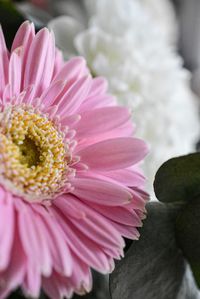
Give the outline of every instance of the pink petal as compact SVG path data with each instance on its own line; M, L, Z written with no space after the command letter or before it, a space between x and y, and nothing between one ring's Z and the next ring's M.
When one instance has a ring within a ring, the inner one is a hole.
M34 25L28 21L26 21L20 26L16 34L12 45L11 52L12 52L17 48L23 46L24 50L24 54L26 57L25 53L29 48L32 41L35 35Z
M80 138L78 141L76 148L76 152L79 152L88 147L97 143L110 139L114 140L113 139L121 137L132 137L133 135L134 129L133 125L131 121L127 121L119 127L116 127L115 129L99 134L95 134L91 135L86 138ZM78 136L77 134L76 137Z
M70 278L71 283L75 286L76 292L79 291L84 288L88 293L91 289L92 285L92 278L91 271L88 265L88 264L85 263L74 254L73 257L74 263L76 270L77 271L73 271L72 275ZM83 278L80 280L81 276Z
M90 91L90 97L94 97L93 96L102 94L105 95L105 94L108 89L108 83L106 79L102 77L96 77L98 78L94 78L92 84Z
M42 230L42 224L39 228L39 223L41 224L38 214L37 216L28 206L23 206L23 210L20 211L19 216L19 228L22 244L30 263L30 264L34 264L38 266L43 274L48 274L51 270L51 260L50 253L45 241L45 231Z
M125 123L130 119L130 116L127 109L126 108L116 107L109 107L105 108L101 108L81 113L81 119L75 128L77 132L76 137L77 138L87 138L92 135L95 135L103 133L107 133L107 132L119 127Z
M76 153L81 157L81 161L88 165L89 168L99 170L106 171L125 168L131 166L144 158L148 151L147 146L142 140L135 138L121 138L117 138L103 141L92 145Z
M49 107L52 104L62 91L65 85L65 82L61 81L56 81L50 85L49 88L46 89L41 96L41 100L43 105L45 105L45 107Z
M21 77L23 83L24 77L24 73L25 67L27 63L27 58L30 47L35 36L35 31L33 23L31 23L28 21L26 21L20 26L16 34L12 45L11 52L11 53L17 48L21 47L22 49L22 64Z
M8 57L8 52L7 50L5 41L4 36L2 31L2 27L0 25L0 68L1 72L0 81L0 97L2 94L3 90L5 86L8 82L8 66L9 62Z
M140 235L139 230L138 232L137 228L130 226L123 226L117 223L114 224L116 231L117 229L119 233L123 236L130 239L134 240L138 240Z
M133 197L131 203L134 209L139 209L143 211L145 211L145 205L148 200L147 193L145 197L144 194L140 194L139 190L134 190L134 189L133 187L131 192Z
M11 90L12 96L18 95L20 93L21 83L22 65L22 48L18 48L14 50L11 55L9 65L9 83L11 87Z
M86 204L76 198L70 197L71 202L72 202L87 215L84 219L80 219L80 221L76 221L73 217L70 221L78 228L79 232L80 231L86 236L92 240L96 243L107 248L111 248L113 247L118 248L122 248L124 245L124 241L115 229L113 225L103 216L90 207Z
M33 85L28 86L25 90L24 88L24 92L25 92L23 97L22 102L29 105L31 104L34 98L35 90L35 86Z
M109 222L106 218L91 208L86 204L75 197L74 196L66 195L66 200L70 200L72 204L83 212L86 216L78 221L74 218L71 218L70 221L82 231L85 231L85 234L90 238L96 242L99 243L103 242L104 246L106 247L110 247L115 246L119 248L124 246L124 242L121 238L119 234L117 232ZM82 223L82 227L81 229L79 223ZM91 234L91 231L96 232ZM99 234L100 238L98 239L97 235L98 236ZM87 233L87 228L89 229Z
M109 208L109 207L98 205L94 205L94 203L92 207L101 214L103 215L112 221L114 221L121 224L122 225L132 226L136 227L140 227L142 224L140 217L136 214L134 210L130 210L125 207L112 207L112 209Z
M106 172L105 175L125 185L130 187L135 186L140 187L144 187L145 182L145 178L139 171L135 171L130 169L118 169L120 170L110 171Z
M31 264L33 265L28 264L27 266L26 275L24 279L24 282L22 286L23 289L25 294L28 296L35 297L33 298L38 298L40 294L41 282L41 274L39 270L38 269L37 264Z
M54 81L65 81L69 82L71 81L74 83L76 80L89 75L89 72L86 66L86 62L83 58L79 57L76 57L71 59L67 62L56 76L55 75Z
M13 241L14 235L14 230L15 220L14 209L12 203L12 196L7 192L3 190L0 185L0 271L6 269L11 258Z
M4 89L3 91L2 100L2 101L5 106L9 103L11 102L12 93L11 92L11 88L10 84L7 84Z
M116 101L115 97L112 96L107 94L103 94L92 96L89 94L87 98L83 104L80 108L80 112L83 112L91 109L95 109L105 107L115 106L116 105Z
M55 39L53 32L50 32L49 37L48 49L47 52L45 61L43 70L42 79L43 83L42 90L44 90L49 87L50 84L52 79L53 75L55 60Z
M68 115L73 114L77 111L79 107L86 97L89 91L91 80L91 78L89 77L84 77L74 83L71 87L65 94L58 104L58 112L57 112L60 116L64 115Z
M44 276L43 281L43 288L45 292L49 297L50 298L54 299L58 299L62 298L61 295L60 289L56 281L53 277L51 278L45 278Z
M61 195L61 196L57 198L54 200L54 204L55 206L60 208L60 209L64 214L70 218L73 217L76 219L80 219L85 217L85 213L77 209L69 199L70 199L70 195Z
M71 223L64 219L64 214L62 218L61 215L57 215L57 220L65 233L67 237L67 241L70 247L75 254L84 262L88 265L101 272L104 273L108 267L108 265L107 261L103 252L95 242L90 239L83 234Z
M101 205L112 206L123 205L128 203L131 201L132 197L131 193L124 187L117 184L111 183L107 181L99 180L91 178L75 178L73 181L74 190L71 192L75 195L80 198L82 198L88 201L100 204Z
M81 117L79 114L74 114L69 116L67 115L62 117L61 122L63 126L67 126L74 127L74 125L78 124L76 123L80 121Z
M40 95L43 90L49 85L50 79L52 75L55 56L54 55L54 44L52 38L52 36L47 29L43 29L37 33L32 43L28 54L27 61L25 69L24 82L24 87L28 87L30 85L34 84L36 88L36 92L35 96ZM47 70L49 69L49 75ZM48 65L47 62L47 57L48 59Z
M48 213L39 209L38 212L41 213L42 219L40 220L42 220L40 224L42 228L43 232L45 232L45 239L48 245L48 247L50 251L53 264L55 270L60 273L67 276L70 276L72 272L72 261L70 252L68 247L64 239L63 233L60 229L55 220L52 216L51 213Z
M55 62L53 74L53 79L55 78L58 73L59 73L62 68L64 64L63 56L61 51L60 50L56 48L55 53Z
M12 290L22 285L26 269L26 258L24 254L23 249L21 245L19 235L17 230L15 230L15 232L13 240L13 245L10 263L6 270L3 273L3 279L6 283L6 284L5 288L11 291Z
M43 278L43 287L45 292L49 297L50 298L54 299L67 298L71 298L73 293L73 290L70 284L70 279L62 276L58 273L54 272L51 276L50 278ZM81 277L78 278L81 279Z

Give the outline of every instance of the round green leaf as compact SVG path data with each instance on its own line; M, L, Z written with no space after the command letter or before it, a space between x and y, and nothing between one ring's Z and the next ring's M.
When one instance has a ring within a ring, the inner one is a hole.
M179 207L154 202L147 205L148 216L144 223L144 227L140 230L141 236L139 241L134 241L124 258L118 264L117 262L116 268L110 277L110 287L112 299L154 299L158 298L167 299L193 299L197 298L195 288L190 289L189 287L183 289L183 286L188 285L185 275L186 271L186 265L183 256L176 243L174 226L179 209Z
M200 288L200 200L194 199L184 207L182 211L179 215L176 222L176 233L177 241L179 245L182 250L184 255L189 262L198 287Z
M161 166L156 174L154 184L154 188L156 196L160 201L165 202L186 202L196 197L200 196L200 153L194 153L188 155L170 159Z

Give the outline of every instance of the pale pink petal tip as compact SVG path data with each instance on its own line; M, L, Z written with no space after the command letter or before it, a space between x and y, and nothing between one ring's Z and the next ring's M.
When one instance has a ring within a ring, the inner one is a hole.
M123 237L138 240L139 234L137 228L141 226L146 213L145 206L148 196L144 189L146 181L139 166L149 150L145 142L133 136L134 128L128 109L117 106L115 98L107 93L108 85L104 78L92 78L84 58L76 57L64 63L60 50L56 49L53 33L45 28L35 34L34 25L27 21L21 25L13 42L11 53L7 50L2 30L0 28L0 110L1 114L0 131L0 298L4 299L15 289L19 287L30 297L38 297L42 288L51 299L71 298L73 293L82 294L89 292L92 287L91 268L102 273L110 273L114 268L114 259L120 259L124 255L123 250L125 243Z

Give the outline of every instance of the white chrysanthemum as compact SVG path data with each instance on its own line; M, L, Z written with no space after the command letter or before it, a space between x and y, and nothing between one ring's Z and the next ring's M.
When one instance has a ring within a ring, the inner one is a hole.
M83 25L77 22L71 17L61 17L51 22L50 27L56 31L57 42L65 52L66 56L73 53L73 49L85 57L91 70L94 75L103 75L108 79L111 92L116 95L120 103L130 106L133 112L135 121L138 127L137 134L151 143L152 151L145 165L145 170L151 185L157 168L167 159L173 156L187 153L193 150L196 139L199 132L197 109L194 97L189 88L189 74L182 67L182 61L174 52L165 38L146 7L141 1L117 0L103 0L94 2L89 0L86 7L90 7L90 17L87 29L83 29ZM74 31L73 45L69 46L70 37Z
M161 33L163 38L167 40L170 43L174 44L177 40L178 27L176 19L175 11L172 3L168 0L133 0L131 1L137 2L141 2L142 8L142 9L147 11L145 12L151 17L151 21L157 28L160 32ZM102 1L84 0L88 16L91 17L94 15L100 16L99 12L100 12L102 8L104 10L105 5L109 5L110 2L111 4L111 8L112 6L113 1ZM116 3L113 4L116 6ZM105 18L103 21L105 22ZM73 15L75 14L70 14Z
M175 43L177 40L178 31L178 27L176 19L175 11L173 6L172 1L166 0L140 0L145 7L148 11L152 18L159 27L162 34L169 42L170 43Z

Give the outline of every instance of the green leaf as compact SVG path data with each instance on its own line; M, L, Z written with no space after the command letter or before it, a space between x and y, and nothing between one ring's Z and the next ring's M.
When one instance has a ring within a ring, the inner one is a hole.
M110 277L110 287L112 299L153 299L157 298L168 299L193 299L197 298L197 291L193 283L191 288L186 276L186 264L182 254L177 245L175 235L175 230L174 228L177 216L180 208L174 205L168 205L153 202L147 205L148 216L144 223L144 227L140 230L141 236L139 241L134 241L124 258L116 266L116 268Z
M187 204L179 215L176 222L176 235L178 243L182 250L184 255L189 262L195 278L197 284L200 289L200 197L199 199L191 200L191 202Z
M165 202L187 202L194 198L200 197L200 153L196 153L188 155L179 157L171 159L164 163L159 169L155 177L154 188L156 196L160 201Z
M8 0L0 0L0 22L4 32L5 40L6 38L7 47L10 49L16 32L19 27L24 20L24 18L15 7L13 3L12 5L12 2Z

